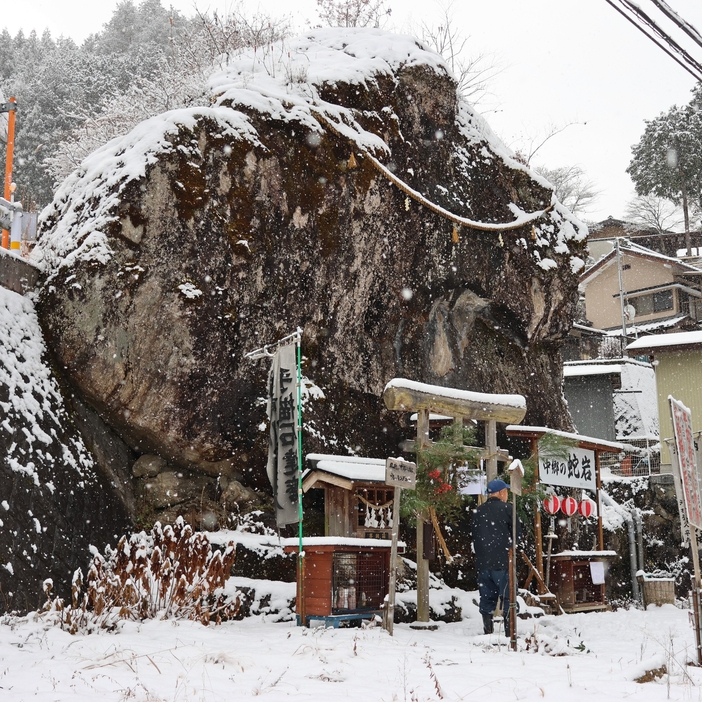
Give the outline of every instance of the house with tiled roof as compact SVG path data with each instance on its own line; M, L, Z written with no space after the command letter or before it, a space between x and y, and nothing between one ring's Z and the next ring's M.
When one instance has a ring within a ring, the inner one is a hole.
M604 253L581 277L580 290L584 303L584 317L595 328L619 334L626 328L627 336L633 337L643 334L698 329L702 320L702 270L690 264L625 240L620 240L618 248L613 241L610 251Z

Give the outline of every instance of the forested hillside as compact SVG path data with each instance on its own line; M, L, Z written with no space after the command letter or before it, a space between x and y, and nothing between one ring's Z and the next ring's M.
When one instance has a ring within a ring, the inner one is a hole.
M5 29L0 34L0 93L17 98L14 181L25 209L40 209L51 201L55 187L87 154L113 137L125 133L143 119L173 108L209 103L205 93L206 78L214 64L226 63L232 52L246 46L262 46L285 35L285 25L262 16L247 17L235 12L225 16L196 11L190 18L162 6L160 0L144 0L139 4L126 0L118 5L111 19L100 32L90 36L79 46L70 38L52 36L48 31L41 36L19 32L14 37ZM5 144L0 140L0 158L5 162Z

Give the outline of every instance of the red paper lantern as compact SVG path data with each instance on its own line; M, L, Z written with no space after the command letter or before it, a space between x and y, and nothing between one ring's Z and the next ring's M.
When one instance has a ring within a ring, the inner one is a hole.
M579 503L578 510L581 516L588 518L592 516L594 509L594 503L590 500L584 500Z
M561 506L561 501L559 497L555 495L552 495L543 500L543 505L545 510L548 514L552 515L556 514L559 510Z
M568 497L563 499L561 507L562 510L566 516L570 517L576 513L578 509L578 501L571 497Z

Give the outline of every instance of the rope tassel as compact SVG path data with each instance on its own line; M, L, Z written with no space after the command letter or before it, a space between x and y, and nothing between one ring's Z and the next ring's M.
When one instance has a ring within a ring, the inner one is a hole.
M456 224L454 222L452 233L452 242L455 244L459 243L460 239L459 234L459 230Z
M351 152L347 165L348 169L352 169L357 168L358 165L353 152Z

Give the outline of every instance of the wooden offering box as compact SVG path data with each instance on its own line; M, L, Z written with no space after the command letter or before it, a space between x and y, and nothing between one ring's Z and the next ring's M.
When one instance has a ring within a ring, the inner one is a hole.
M343 620L370 618L379 613L389 589L390 558L391 544L390 540L329 537L309 537L302 540L305 556L304 591L306 624L315 619L336 626ZM283 544L285 552L298 553L298 539L286 539Z
M605 597L605 589L604 576L609 562L617 557L616 551L565 551L551 556L550 573L550 587L564 611L569 613L574 612L603 610L608 608Z

